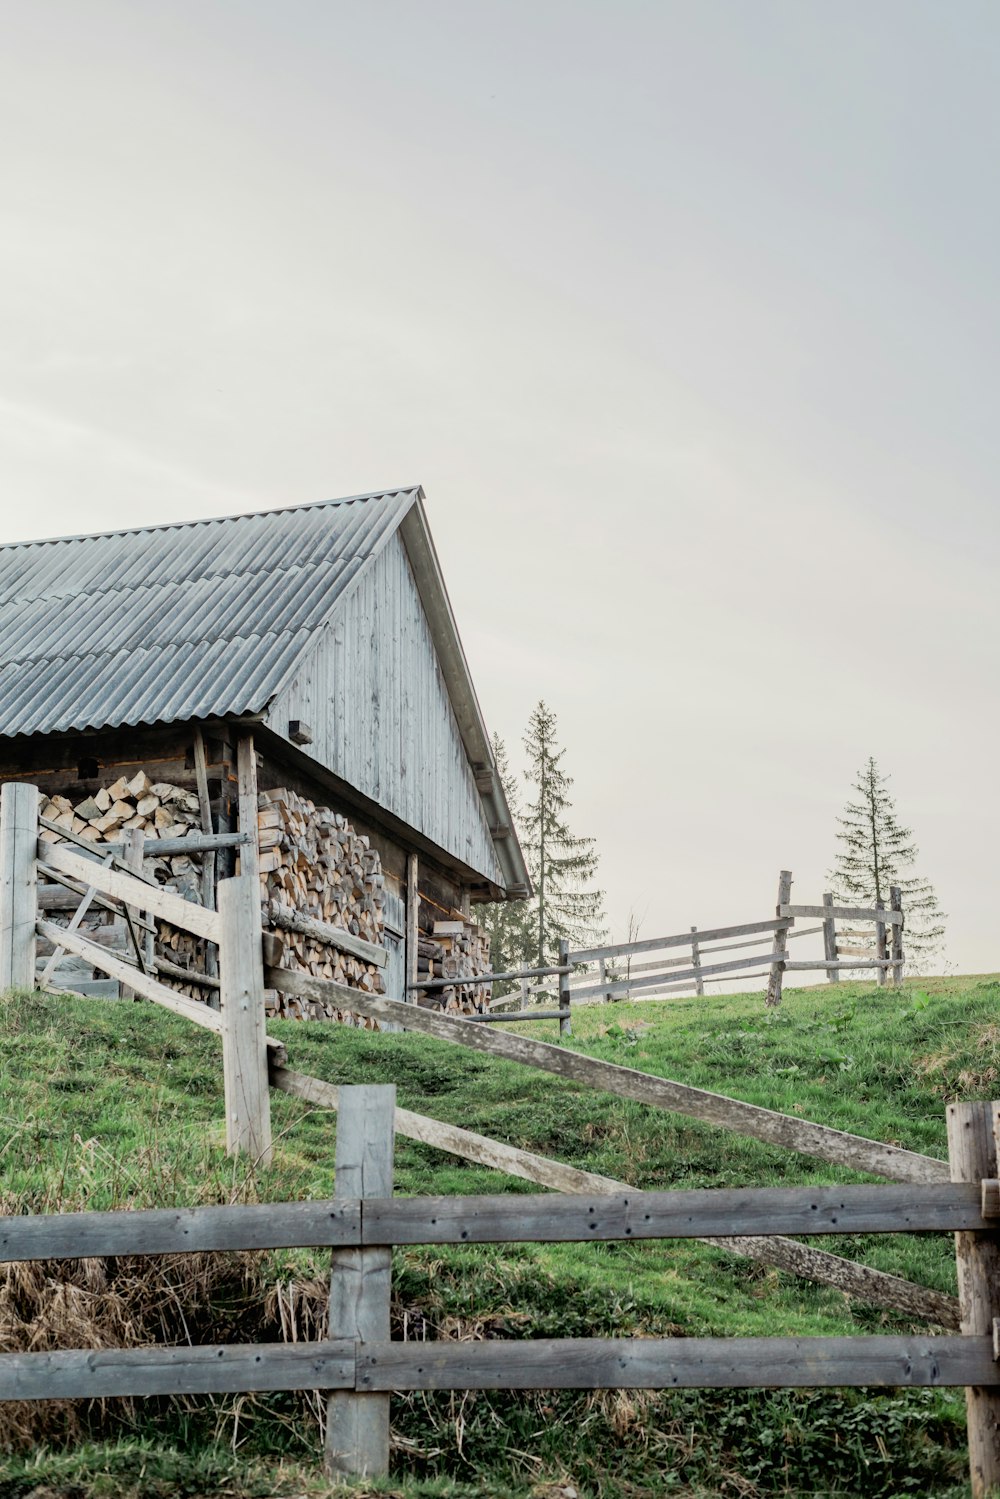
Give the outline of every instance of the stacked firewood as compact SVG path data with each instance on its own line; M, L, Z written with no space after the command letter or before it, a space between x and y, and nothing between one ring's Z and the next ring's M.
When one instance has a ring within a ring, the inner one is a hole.
M453 1013L472 1013L484 1008L490 996L489 986L464 984L460 981L490 972L490 939L484 929L464 917L455 920L433 921L431 935L421 934L417 946L417 979L455 978L456 984L426 991L419 1001L423 1004L436 1006Z
M88 841L98 842L120 840L123 829L142 829L147 839L184 837L190 829L201 830L199 797L186 789L162 782L153 782L141 771L130 779L122 777L113 784L75 802L61 795L45 798L40 805L40 815L54 824ZM59 835L44 829L41 837L46 840L54 839Z
M365 942L382 947L384 935L382 897L384 882L380 858L365 835L358 834L343 815L313 802L284 787L259 794L260 883L265 924L279 926L279 915L290 912L339 929ZM284 947L283 965L377 995L386 991L382 968L311 934L280 929ZM267 1006L272 1012L295 1018L335 1018L371 1028L376 1026L332 1005L321 1005L267 991Z

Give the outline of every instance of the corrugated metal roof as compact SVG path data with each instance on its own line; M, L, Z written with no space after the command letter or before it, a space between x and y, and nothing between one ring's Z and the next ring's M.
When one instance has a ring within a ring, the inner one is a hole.
M0 546L0 734L7 736L259 713L281 685L316 629L329 619L339 599L385 543L422 492L416 487L283 510L97 535Z

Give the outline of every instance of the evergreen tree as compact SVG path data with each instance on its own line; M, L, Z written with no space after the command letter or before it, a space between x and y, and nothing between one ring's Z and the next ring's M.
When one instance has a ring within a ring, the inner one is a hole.
M559 939L567 939L572 947L584 947L600 939L604 920L603 892L586 888L595 875L598 861L593 839L574 836L565 818L570 806L567 792L573 781L561 767L565 752L556 745L556 717L541 700L532 712L523 741L529 762L525 777L535 796L529 800L522 817L522 841L534 890L532 965L542 966L557 961Z
M490 902L482 906L478 918L490 937L490 958L493 972L504 972L531 965L533 925L531 902L522 900ZM510 766L505 744L498 734L493 734L492 744L497 773L504 791L515 831L519 834L522 814L516 780ZM493 991L494 998L518 986L509 983L496 986Z
M905 916L904 946L908 967L933 955L942 945L945 918L931 883L910 872L918 854L911 831L897 820L894 799L885 787L889 776L882 776L871 756L853 786L859 799L849 801L838 820L840 831L836 834L840 847L834 868L828 876L835 898L843 903L873 906L878 900L889 906L891 885L900 887Z

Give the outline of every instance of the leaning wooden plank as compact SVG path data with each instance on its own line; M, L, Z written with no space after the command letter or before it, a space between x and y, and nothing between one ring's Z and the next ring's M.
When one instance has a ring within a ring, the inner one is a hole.
M183 929L214 942L219 941L220 923L218 913L195 904L160 886L149 884L119 870L108 869L63 844L53 843L45 846L45 861L53 868L124 902L138 906Z
M96 846L94 842L86 840L69 830L45 818L40 816L37 823L44 829L58 835L60 843L68 843L79 849L93 860L101 857L108 851L112 852L115 862L119 867L123 867L125 847L121 841L112 845L103 843ZM43 861L54 844L47 841L38 840L38 858ZM151 876L147 881L150 885L155 883Z
M790 918L803 917L818 917L837 920L862 920L874 922L880 919L887 924L902 923L903 912L878 911L874 908L843 906L804 905L784 904L780 907L781 916Z
M333 946L367 963L381 967L387 965L388 951L383 947L366 941L341 928L294 911L278 902L272 901L268 907L268 916L274 926L309 937L325 945Z
M752 968L775 957L773 952L743 959L730 960L714 964L702 965L698 968L692 967L670 975L671 981L676 983L686 979L696 980L699 976L736 972ZM641 978L624 980L616 983L585 987L574 991L574 998L585 998L595 995L631 993L635 991L660 985L662 979L659 974Z
M37 926L39 934L88 960L94 967L128 985L137 993L209 1030L221 1033L221 1015L200 1002L178 994L102 947L53 923L43 920Z
M775 1266L788 1273L831 1286L864 1302L957 1329L960 1322L957 1299L833 1254L783 1237L725 1237L703 1240L714 1247ZM621 1194L633 1190L625 1183L592 1173L397 1107L394 1116L395 1133L560 1193ZM271 1068L272 1085L319 1107L338 1109L338 1087L279 1065Z
M552 1044L476 1025L416 1006L369 995L346 986L269 966L264 975L268 986L303 998L333 1003L375 1019L395 1020L403 1027L547 1071L579 1083L728 1128L739 1133L857 1170L901 1181L947 1181L947 1162L773 1111L701 1089L623 1067Z
M690 945L690 931L683 933L655 939L647 939L569 952L569 960L572 965L598 960L617 957L639 952L654 951L661 948ZM701 940L708 942L723 939L727 937L779 931L787 928L790 924L783 911L782 918L708 930L699 933Z
M46 883L38 886L38 907L39 911L75 910L79 901L88 891L84 883L53 869L39 859L37 866L39 876L49 880L59 881L59 885ZM94 907L107 911L116 916L120 914L120 904L97 894L91 902ZM148 932L155 932L155 925L141 918L134 924Z
M97 894L95 886L88 888L70 922L67 929L71 933L77 931L91 906ZM55 946L39 981L39 987L44 987L50 980L66 948L60 944ZM104 862L106 867L109 863L112 855L106 855Z
M106 1212L80 1212L0 1217L0 1263L48 1259L77 1259L108 1256L147 1255L359 1244L361 1240L361 1210L358 1200L346 1197L333 1200Z
M721 1188L558 1197L545 1194L520 1198L515 1209L504 1195L448 1197L388 1198L364 1202L363 1243L374 1245L630 1240L756 1235L883 1234L958 1230L984 1232L991 1224L982 1214L980 1184L928 1183L919 1185L805 1186L786 1188Z
M62 1350L0 1354L0 1400L94 1399L127 1396L228 1393L353 1387L355 1382L355 1345L347 1340L335 1342L229 1345L167 1348Z
M667 1338L398 1342L358 1347L358 1390L622 1388L751 1388L853 1386L892 1387L929 1387L998 1384L991 1337L862 1336L837 1338Z

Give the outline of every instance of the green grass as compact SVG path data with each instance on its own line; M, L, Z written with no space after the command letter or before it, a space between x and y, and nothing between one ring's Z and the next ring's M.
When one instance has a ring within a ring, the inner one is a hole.
M687 1392L414 1396L393 1400L395 1493L416 1496L555 1495L568 1488L594 1499L656 1495L964 1495L964 1412L961 1392ZM0 1003L0 1186L9 1212L328 1196L333 1191L334 1118L284 1094L272 1095L275 1165L254 1178L224 1156L219 1053L216 1039L151 1006L19 996ZM944 1103L1000 1092L1000 981L988 978L922 981L897 992L863 984L788 992L779 1011L767 1013L758 994L579 1009L572 1046L593 1055L938 1156L945 1156ZM412 1336L765 1335L907 1330L906 1320L694 1242L421 1249L395 1254L396 1330ZM336 1082L395 1081L400 1104L540 1153L649 1188L860 1180L852 1174L681 1118L424 1038L279 1022L293 1068ZM0 1425L0 1496L94 1494L116 1499L167 1494L320 1493L314 1406L296 1396L222 1402L190 1401L64 1412L46 1426L35 1413ZM252 1273L224 1261L211 1285L173 1287L197 1340L278 1334L273 1288L294 1281L303 1328L321 1310L324 1257L309 1250L255 1258ZM948 1235L816 1241L870 1264L953 1293L955 1264ZM528 1185L402 1139L397 1142L397 1193L527 1192ZM554 1023L518 1028L554 1040Z

